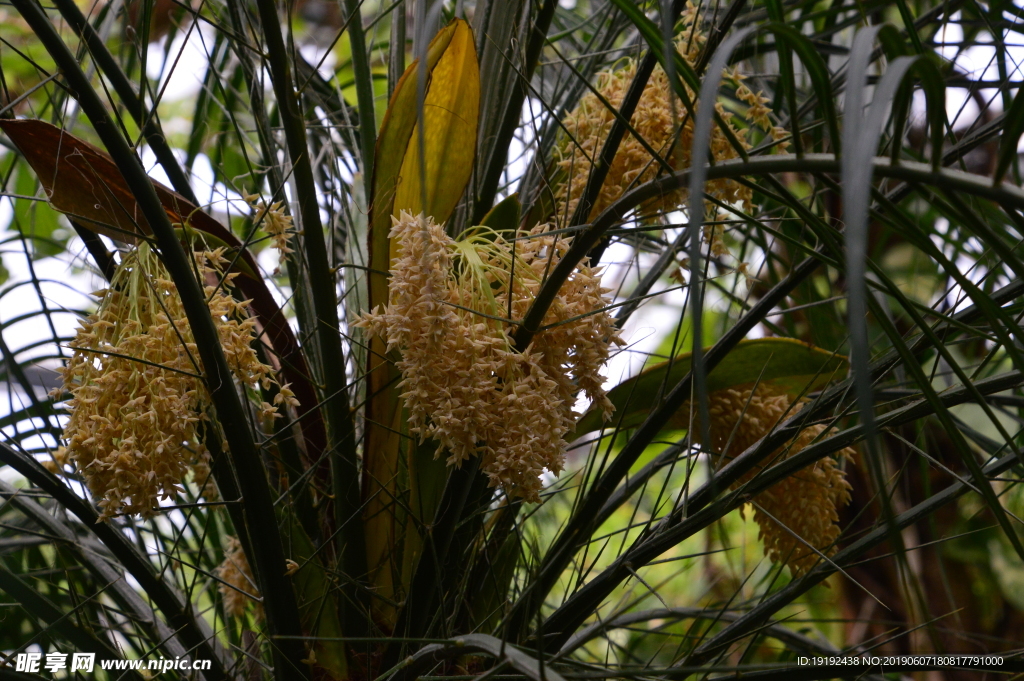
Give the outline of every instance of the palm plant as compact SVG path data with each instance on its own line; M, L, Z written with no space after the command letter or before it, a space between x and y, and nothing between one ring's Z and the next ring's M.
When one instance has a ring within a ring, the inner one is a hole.
M25 650L96 652L98 659L209 659L207 670L169 669L184 678L389 679L442 676L831 678L850 674L842 665L800 666L798 656L895 653L982 654L950 675L1019 668L1024 623L1021 464L1024 359L1020 342L1023 200L1017 150L1024 119L1013 43L1020 11L1008 3L680 2L517 0L275 3L271 0L192 3L15 0L0 31L5 153L0 162L11 210L0 309L31 299L34 307L2 319L3 378L11 400L3 418L0 586L9 599L0 629L9 675ZM201 84L194 98L176 99L169 83L191 48ZM961 56L983 42L992 54L983 77L963 73ZM975 121L948 109L947 88L964 89L979 111ZM57 260L75 275L63 286L40 272ZM655 323L658 345L639 352L637 328Z

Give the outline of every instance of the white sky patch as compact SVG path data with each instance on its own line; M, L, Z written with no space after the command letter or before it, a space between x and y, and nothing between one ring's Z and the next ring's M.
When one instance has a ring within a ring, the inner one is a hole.
M997 81L1000 77L996 56L997 52L993 36L986 31L979 31L974 45L961 49L960 44L964 39L964 32L958 23L946 23L936 35L936 52L946 59L954 61L957 68L971 80ZM981 111L976 100L970 97L967 89L950 87L946 92L946 105L947 115L955 130L967 128L976 123ZM1008 76L1012 79L1019 79L1024 61L1024 47L1015 33L1008 32L1004 37ZM1002 97L997 88L983 88L978 91L978 97L995 115L1003 111ZM919 90L914 97L914 115L924 116L924 97ZM958 12L952 15L952 22L958 22L963 18ZM1024 152L1024 141L1018 141L1018 150Z
M48 257L29 262L17 233L11 229L13 210L10 199L4 197L0 202L0 224L6 225L0 232L0 258L10 277L0 290L5 294L0 297L0 323L4 324L4 339L20 359L54 353L54 348L45 346L24 350L31 345L52 338L52 332L45 320L37 317L14 322L12 326L5 326L14 320L41 311L44 304L57 313L51 316L58 335L70 335L77 326L77 315L72 311L90 308L95 302L87 293L103 286L102 280L83 268L74 266L76 256L84 251L84 245L76 236L70 240L67 253L58 258ZM44 301L39 300L31 283L33 269ZM80 258L77 265L84 265Z
M201 90L209 60L207 46L213 46L213 28L201 23L197 26L184 27L178 32L168 48L165 40L150 45L147 54L147 75L152 79L161 78L159 93L163 93L161 101L171 102L186 99L194 99Z
M327 52L328 45L319 46L314 42L310 42L299 47L299 51L303 58L310 64L317 68L320 75L329 80L334 77L334 69L337 62L337 57L333 51Z
M981 112L980 108L974 98L970 96L969 91L964 88L946 88L946 115L954 129L967 128L976 122Z

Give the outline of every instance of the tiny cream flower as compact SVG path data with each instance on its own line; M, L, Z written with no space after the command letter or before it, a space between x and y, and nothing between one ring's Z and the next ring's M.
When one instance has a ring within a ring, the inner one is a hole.
M278 394L274 398L274 404L278 406L285 404L294 408L299 407L299 402L294 393L290 388L290 383L287 383L280 386Z
M283 211L284 202L280 201L269 205L257 194L251 194L244 197L245 201L250 204L255 212L253 219L255 224L259 225L271 238L273 247L278 251L281 261L294 251L289 244L289 240L294 230L292 218ZM274 274L279 273L279 266Z
M104 520L120 514L152 515L161 499L173 498L191 466L197 483L206 483L205 495L209 500L217 493L209 482L209 455L201 441L199 424L205 420L211 399L201 379L197 348L176 287L156 254L144 243L136 250L125 254L109 288L96 293L101 297L97 311L82 322L71 347L74 352L62 372L70 416L63 433L68 444L54 455L57 462L72 460L98 503ZM254 350L255 324L246 314L247 303L236 302L223 286L206 286L207 301L229 366L241 384L253 390L261 383L273 380L271 367L261 363ZM221 275L213 264L223 262L223 250L195 254L198 268L205 276Z
M827 557L835 554L835 543L840 533L838 509L849 503L851 488L840 465L843 459L854 461L856 454L851 448L843 448L835 458L826 457L761 492L753 498L755 520L760 528L759 538L763 541L765 554L774 562L788 565L794 577L804 574L820 561L819 552ZM729 458L743 452L770 432L783 418L796 412L805 399L794 404L793 397L761 385L755 393L751 388L734 388L712 392L709 396L710 445L717 453L714 459ZM765 459L768 466L793 456L817 439L827 435L825 426L818 424L803 429L795 439ZM763 464L732 486L739 487L763 469ZM693 436L698 437L700 429L693 428Z
M225 613L232 617L242 617L249 602L255 604L257 619L262 619L262 604L254 600L251 596L259 597L260 593L256 585L250 565L240 543L236 537L232 536L228 538L228 545L225 551L225 558L221 565L215 569L215 574L222 582L217 586L223 600Z
M556 222L565 221L572 216L588 181L593 162L598 158L616 117L602 99L616 109L620 107L637 70L638 62L630 58L623 61L619 67L598 74L595 92L582 96L575 110L562 121L565 132L558 149L560 154L557 165L567 178L556 191ZM689 167L693 142L693 117L688 115L672 88L667 75L659 64L651 75L629 122L637 134L674 169ZM593 218L627 191L664 173L663 167L633 134L628 133L621 142L589 217ZM742 81L744 77L733 69L724 76L736 89L737 98L749 106L743 116L749 126L756 125L766 132L773 130L766 99L760 93L754 94ZM689 3L682 16L683 29L676 41L676 49L692 67L699 59L705 39L698 26L699 14L697 5ZM726 203L736 203L748 208L752 195L750 188L730 179L719 179L706 182L706 193ZM711 130L710 151L715 163L736 158L740 155L717 124ZM642 214L674 210L682 205L686 197L685 191L679 189L647 202L639 209ZM716 110L743 147L750 148L746 136L731 120L735 115L716 102ZM697 102L697 94L686 87L690 102Z
M456 241L446 235L441 225L404 213L394 220L391 235L398 243L397 258L391 271L388 307L363 316L356 324L387 339L389 349L401 350L402 396L409 411L410 432L422 439L434 438L452 466L480 456L482 472L511 495L538 502L543 469L556 474L563 468L565 448L564 435L573 427L577 416L571 409L580 390L610 416L612 406L604 392L599 371L609 356L610 345L620 343L612 318L602 309L608 305L598 271L582 263L564 284L544 319L545 328L522 353L512 346L513 325L505 318L521 319L530 308L547 272L564 254L567 244L539 228L512 243L482 227Z

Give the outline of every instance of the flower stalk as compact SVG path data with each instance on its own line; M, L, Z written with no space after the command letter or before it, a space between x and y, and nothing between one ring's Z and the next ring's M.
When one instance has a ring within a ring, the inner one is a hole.
M546 271L564 255L567 245L540 227L509 242L488 228L473 228L456 242L431 220L404 212L394 220L390 237L399 245L391 275L388 307L363 316L357 324L388 340L388 350L400 349L401 395L409 411L410 434L438 441L437 455L445 454L449 465L457 466L477 455L491 485L530 502L540 501L541 472L561 472L566 446L564 438L579 417L572 408L580 391L610 415L612 407L605 394L600 369L610 355L610 346L621 343L611 316L605 312L607 290L600 286L599 272L582 262L564 284L545 318L546 330L536 335L528 349L517 351L512 336L515 320L527 312L543 282Z

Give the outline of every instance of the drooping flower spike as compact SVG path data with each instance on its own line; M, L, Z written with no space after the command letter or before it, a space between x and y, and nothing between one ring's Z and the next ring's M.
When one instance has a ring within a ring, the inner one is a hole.
M675 171L689 167L693 140L694 120L682 106L660 64L653 71L630 120L632 130L622 140L589 215L592 219L630 189L664 174L664 169L647 148L653 150ZM593 164L600 154L616 119L614 111L620 108L639 66L636 59L626 58L615 67L598 73L595 91L582 96L575 109L561 121L565 132L558 148L557 166L568 179L557 188L555 219L559 223L572 216L587 184ZM750 90L743 82L744 76L734 69L724 73L726 82L735 88L736 98L748 106L741 114L746 130L736 125L734 114L718 101L715 110L743 148L751 148L747 132L755 128L770 134L777 142L775 150L784 152L786 131L773 125L767 98ZM682 29L676 41L676 50L693 67L700 57L706 39L699 27L699 8L689 2L682 16ZM706 182L706 193L719 200L748 208L752 195L749 187L730 179L717 179ZM710 151L715 163L738 158L739 153L723 130L716 126L712 130ZM686 198L685 190L676 190L641 205L641 213L667 212L682 207ZM690 102L697 102L697 94L685 85Z
M109 287L96 293L100 300L97 311L82 322L70 346L74 352L62 371L70 417L63 431L67 444L54 454L56 468L73 461L100 507L102 520L121 514L152 515L161 500L171 498L182 490L182 483L191 467L208 488L209 458L201 434L200 421L216 424L205 416L212 404L203 379L197 347L175 285L163 264L146 242L124 255ZM235 274L222 275L222 251L196 252L197 270L209 280L204 292L229 366L237 380L251 395L275 382L271 367L261 362L254 349L256 322L247 315L248 301L235 301L226 290ZM261 402L253 406L271 419L277 415L277 406Z
M537 334L530 346L520 353L513 345L514 320L523 318L543 283L545 272L560 260L568 245L538 228L511 241L485 228L474 228L456 242L431 220L405 213L394 219L391 237L398 242L398 255L391 271L388 307L365 315L356 324L387 339L389 348L401 350L402 396L410 415L410 432L422 438L434 438L452 466L480 456L482 472L511 495L538 502L543 470L557 474L563 467L566 444L563 438L578 417L572 408L580 391L610 414L612 406L605 395L599 371L614 344L621 343L611 317L604 310L608 303L597 271L582 263L561 289L544 322L548 328Z
M842 461L853 462L857 454L850 448L842 448L835 458L828 456L789 476L753 497L754 519L759 526L765 554L774 562L788 565L794 577L803 575L818 563L821 557L834 555L840 531L838 509L849 503L851 487L841 466ZM743 452L770 432L783 419L797 410L807 399L796 400L786 393L762 385L757 387L740 387L715 391L709 394L710 445L718 462L726 460ZM796 455L815 440L828 435L827 426L816 424L803 429L796 438L765 459L768 466ZM739 480L732 488L741 487L763 469L763 464ZM694 428L691 435L698 436L700 429Z

